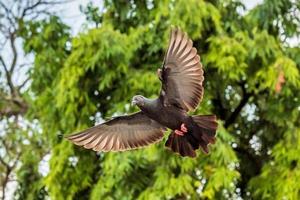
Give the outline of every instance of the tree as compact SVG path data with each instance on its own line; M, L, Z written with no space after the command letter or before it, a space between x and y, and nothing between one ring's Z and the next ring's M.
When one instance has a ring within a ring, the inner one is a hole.
M0 1L0 76L0 120L1 126L0 149L0 177L1 199L7 199L6 194L10 182L17 182L20 186L24 184L21 177L27 177L29 184L25 186L30 188L30 181L39 180L41 176L37 172L38 163L46 151L41 144L44 139L39 137L39 125L36 120L30 121L25 116L30 106L30 95L28 91L32 77L28 73L32 64L30 56L24 57L24 52L22 48L23 39L20 34L23 27L23 22L42 18L51 14L48 11L50 6L64 3L67 1L53 1L39 0L33 1L29 0L23 1ZM22 171L16 179L17 170ZM36 153L35 156L29 155L32 151ZM31 197L29 191L27 191L28 196ZM33 165L35 169L29 169Z
M300 194L299 179L299 146L300 142L299 111L300 62L299 58L300 49L289 45L286 41L291 38L299 36L300 17L296 15L300 8L299 2L291 0L266 1L247 12L241 12L245 6L239 1L222 0L200 1L169 0L155 1L126 1L106 0L101 11L91 4L87 8L82 10L87 16L87 22L95 26L73 38L68 33L68 28L55 16L43 21L31 21L23 20L20 35L23 39L25 53L34 53L34 61L30 75L31 85L27 92L29 105L26 118L30 120L37 118L42 131L41 135L33 137L44 140L41 155L33 161L21 163L18 172L19 188L16 194L24 194L29 191L33 194L45 192L54 199L237 199L241 197L245 199L298 199ZM139 93L149 97L158 95L160 84L155 71L161 65L169 34L171 25L182 27L193 40L201 56L205 71L205 96L196 113L206 114L215 113L219 119L219 126L216 145L211 146L210 155L199 154L196 159L182 158L166 150L163 143L157 144L145 149L119 153L96 153L79 148L62 139L61 135L71 133L88 127L113 115L135 111L129 104L132 96ZM50 170L46 177L41 177L37 167L46 154L51 156ZM34 179L23 178L22 172L29 169L29 165L35 166L32 173L39 176ZM18 195L19 199L31 197L24 195Z

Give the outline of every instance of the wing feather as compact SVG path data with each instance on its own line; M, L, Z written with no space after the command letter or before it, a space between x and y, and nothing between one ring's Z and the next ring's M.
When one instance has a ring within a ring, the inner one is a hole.
M161 71L161 77L163 85L162 84L161 98L163 98L163 102L168 105L173 105L187 111L194 110L197 106L201 100L203 95L203 88L202 84L204 80L203 71L202 66L200 62L200 58L195 47L193 47L193 43L191 39L189 39L186 33L184 33L178 29L173 29L171 33L169 45L166 55L164 59L163 67Z
M155 121L149 118L142 112L140 112L130 115L120 116L113 119L102 124L97 125L84 131L65 137L75 144L81 146L88 149L92 149L95 151L122 151L142 147L161 140L163 136L165 129L164 127Z

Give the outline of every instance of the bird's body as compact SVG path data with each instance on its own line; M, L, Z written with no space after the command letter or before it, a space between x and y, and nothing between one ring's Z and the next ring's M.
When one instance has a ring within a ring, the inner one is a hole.
M215 135L217 127L216 118L214 115L203 115L189 116L187 112L195 110L202 98L203 94L203 88L202 84L204 79L202 67L197 51L193 46L193 44L186 34L177 29L172 30L169 46L165 56L162 68L157 71L158 77L162 83L161 93L157 99L148 99L140 95L134 96L132 102L139 107L141 111L130 115L120 116L108 121L67 137L68 139L76 144L95 151L122 151L142 147L161 140L167 128L172 130L166 143L167 147L183 156L196 157L195 150L200 147L206 153L208 153L208 144L215 142Z
M139 107L148 117L156 121L162 125L173 130L178 129L180 129L181 124L184 123L187 125L191 125L191 119L187 114L186 112L178 108L164 106L162 100L159 98L151 100L146 98L145 102L145 105ZM172 115L172 118L168 117Z

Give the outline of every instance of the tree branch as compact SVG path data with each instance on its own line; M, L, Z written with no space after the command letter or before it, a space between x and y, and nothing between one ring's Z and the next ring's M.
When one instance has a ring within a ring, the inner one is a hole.
M215 112L220 114L220 118L221 120L225 120L226 118L226 112L227 114L226 110L227 111L224 106L222 100L220 93L217 90L217 98L212 99L213 104L216 105L216 106L218 110Z
M5 192L6 186L8 182L9 176L11 172L11 169L9 165L5 162L1 156L0 157L0 161L4 166L6 169L5 177L4 178L1 184L2 188L2 200L5 200L5 195L6 197Z
M14 89L14 85L11 78L10 70L8 68L1 55L0 56L0 61L4 69L7 82L8 85L11 92L14 93L12 92L16 89Z
M24 100L20 98L11 98L13 99L3 97L2 100L2 101L6 101L5 106L1 108L0 109L0 118L1 120L4 116L8 117L20 115L24 115L28 109L28 106Z
M8 72L8 69L6 64L1 55L0 56L0 61L2 65L4 68L5 72Z
M37 2L30 6L26 7L23 11L21 15L21 17L22 19L25 15L26 17L27 11L28 11L33 9L39 5L42 1L43 0L38 0Z
M244 106L246 105L249 99L253 94L251 91L251 93L247 93L245 86L245 83L241 83L238 85L240 85L242 89L243 97L239 104L232 113L225 121L224 127L226 128L230 126L231 124L235 122L236 119L239 115Z
M37 2L32 4L32 5L25 8L22 13L20 17L21 18L23 18L27 15L33 14L31 13L27 13L32 10L33 10L39 6L44 5L52 5L63 4L69 2L73 1L72 0L58 1L46 1L38 0ZM46 12L47 8L40 12L42 13Z
M10 15L11 13L10 9L6 7L6 5L1 1L0 0L0 5L4 10L7 18L12 25L14 24L13 21L13 20Z
M30 79L29 75L23 82L24 83L22 83L18 86L18 90L21 90L26 84L26 82L27 84Z
M0 155L0 162L3 166L8 167L9 167L9 166Z
M15 44L15 33L11 33L10 36L10 44L13 54L13 58L10 69L9 71L11 75L13 74L16 64L16 63L18 56Z
M2 195L1 199L4 200L5 200L5 195L6 197L5 190L7 185L10 180L9 181L9 177L12 171L13 171L17 164L21 155L21 152L18 153L16 158L11 166L3 160L3 159L0 155L0 163L1 163L5 166L6 170L5 177L2 182L1 184L2 188Z

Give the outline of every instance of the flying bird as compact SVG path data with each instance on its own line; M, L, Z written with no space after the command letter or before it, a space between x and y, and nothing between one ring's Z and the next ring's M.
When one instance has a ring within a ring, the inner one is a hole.
M108 121L85 130L66 137L73 143L95 151L123 151L143 147L161 140L169 127L172 131L164 145L182 156L196 157L196 149L201 148L205 153L209 152L208 145L215 142L217 124L215 115L196 115L190 116L187 112L195 110L202 99L204 90L203 85L204 76L201 61L196 49L191 39L183 32L177 28L171 30L169 43L161 69L158 69L157 73L162 85L158 98L154 99L149 99L138 94L132 98L132 105L137 105L141 111L129 115L119 116Z

